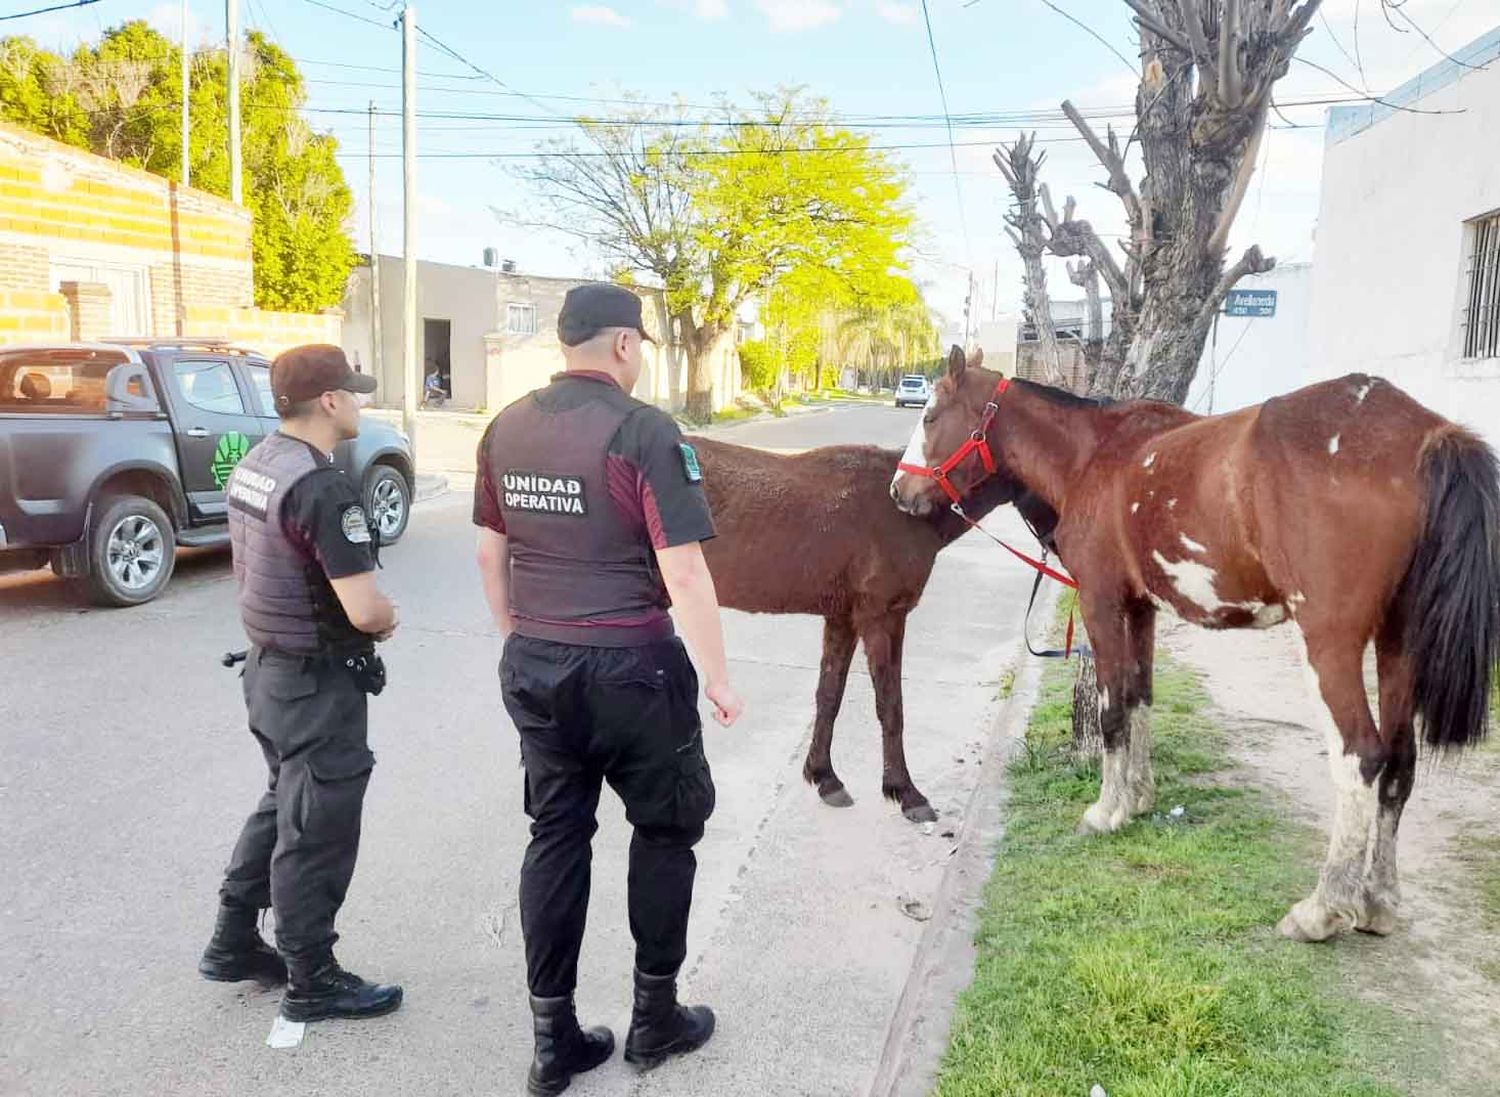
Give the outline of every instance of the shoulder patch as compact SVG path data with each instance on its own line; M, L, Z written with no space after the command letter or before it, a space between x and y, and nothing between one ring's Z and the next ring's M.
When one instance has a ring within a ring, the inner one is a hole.
M343 535L347 541L353 544L369 543L371 539L369 527L363 508L358 504L351 504L344 509L341 516L340 522Z
M703 478L696 452L691 444L684 442L678 442L678 447L687 480L691 483L700 483Z

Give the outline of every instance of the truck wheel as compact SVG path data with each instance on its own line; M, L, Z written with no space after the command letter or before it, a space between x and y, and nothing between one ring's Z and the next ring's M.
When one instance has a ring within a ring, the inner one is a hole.
M91 598L99 605L122 607L141 604L155 598L169 581L175 566L175 542L172 525L166 514L155 502L139 496L125 495L105 499L90 532L87 584Z
M398 470L389 465L375 465L367 476L365 496L367 516L379 530L381 546L395 544L404 533L409 522L412 493L406 480Z

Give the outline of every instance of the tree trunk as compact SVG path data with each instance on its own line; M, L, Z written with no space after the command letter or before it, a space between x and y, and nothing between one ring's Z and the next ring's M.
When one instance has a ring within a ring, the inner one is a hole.
M711 373L722 332L717 325L697 325L690 314L680 314L679 318L688 362L688 379L683 414L691 423L704 424L711 422L713 414L713 378Z
M1077 657L1077 666L1073 691L1072 726L1072 748L1075 756L1080 762L1100 758L1103 745L1099 708L1099 697L1093 656L1079 653Z

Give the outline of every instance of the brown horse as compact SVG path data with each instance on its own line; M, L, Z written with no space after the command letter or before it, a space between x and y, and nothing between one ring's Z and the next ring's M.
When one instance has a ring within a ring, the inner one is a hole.
M1500 494L1495 454L1473 434L1434 414L1382 379L1357 375L1308 387L1231 414L1204 418L1155 402L1101 403L975 368L956 347L890 492L903 510L926 514L946 491L929 470L979 434L972 446L1039 496L1059 514L1054 538L1062 560L1080 584L1082 615L1095 653L1105 751L1101 796L1083 817L1083 832L1112 832L1153 804L1149 730L1155 614L1160 607L1211 628L1263 627L1293 619L1304 638L1311 685L1326 704L1335 811L1329 852L1317 888L1281 922L1284 934L1317 941L1351 928L1389 934L1398 906L1395 836L1414 778L1418 716L1428 745L1449 750L1475 744L1486 734L1489 686L1500 651ZM1374 641L1380 683L1378 728L1371 716L1362 675L1363 654ZM946 478L953 492L965 494L984 474L972 451Z
M853 802L831 764L831 738L857 641L863 640L882 731L884 796L898 803L907 820L932 822L937 815L911 779L905 758L901 668L906 619L923 592L938 552L969 527L947 510L923 520L903 515L890 506L888 487L900 454L868 446L833 446L794 455L780 455L696 437L691 440L698 455L719 536L704 545L721 604L748 612L813 614L824 618L823 648L812 739L803 773L827 804L843 807ZM976 518L1012 500L1034 521L1050 527L1051 513L1029 498L1017 500L1014 482L997 476L976 491L970 513Z

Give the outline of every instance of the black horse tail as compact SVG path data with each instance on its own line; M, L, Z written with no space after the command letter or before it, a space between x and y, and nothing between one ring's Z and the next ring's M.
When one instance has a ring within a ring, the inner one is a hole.
M1434 435L1424 449L1420 464L1424 487L1425 518L1412 563L1403 583L1406 648L1414 663L1414 701L1428 745L1446 750L1475 745L1488 734L1489 713L1500 655L1500 476L1494 451L1472 433L1451 427Z

